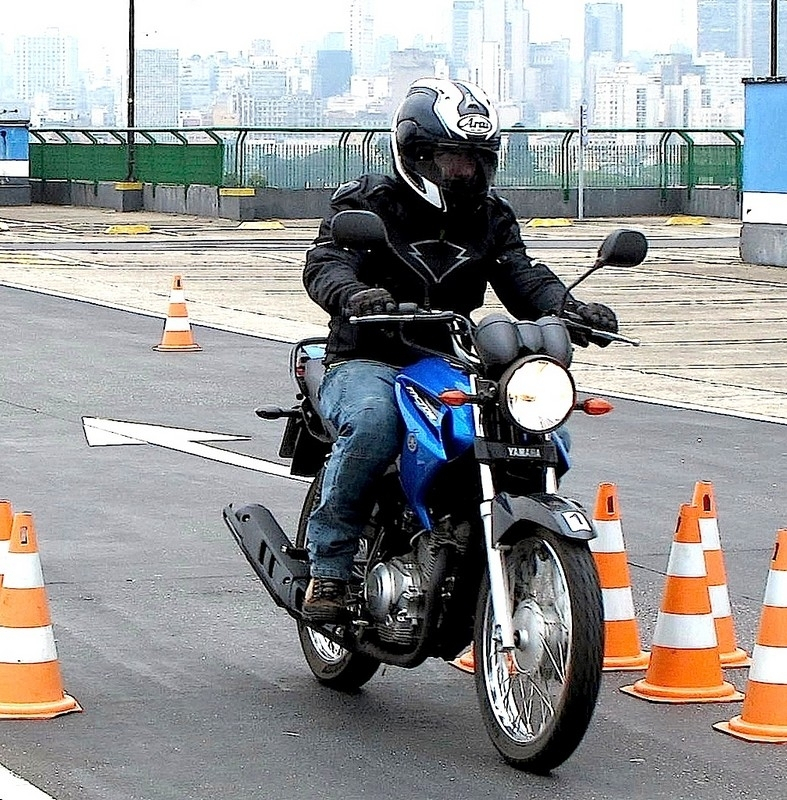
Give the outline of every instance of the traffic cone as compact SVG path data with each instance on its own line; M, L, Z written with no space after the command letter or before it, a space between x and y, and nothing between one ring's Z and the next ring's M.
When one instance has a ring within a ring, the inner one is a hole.
M12 506L9 500L4 499L0 499L0 588L2 587L9 544L13 519L13 515Z
M650 654L642 650L634 607L630 576L624 541L616 485L609 483L601 483L598 489L593 521L599 536L588 542L598 571L603 597L605 628L605 644L603 666L604 671L620 671L645 669L649 662Z
M723 679L713 616L711 611L697 507L685 504L680 509L677 527L668 562L665 589L651 645L651 657L645 677L631 686L622 687L621 691L636 697L654 702L675 703L726 702L743 699L743 695Z
M752 657L752 664L748 677L745 697L741 714L727 721L714 724L713 728L744 740L769 743L787 743L787 528L778 531L776 544L768 576L757 638Z
M723 552L721 547L713 485L709 482L696 482L692 502L698 509L698 518L705 558L709 594L719 647L720 659L722 667L747 667L751 662L746 651L737 646L734 624L729 596Z
M475 669L474 646L471 644L469 648L459 656L448 663L461 671L474 675Z
M31 513L14 513L3 585L0 589L0 718L13 719L45 719L70 712L82 710L76 700L63 692L54 638L37 545L36 536Z
M161 342L152 349L169 352L177 351L186 352L195 352L203 349L194 340L188 316L181 276L176 274L173 279L168 314L165 323Z

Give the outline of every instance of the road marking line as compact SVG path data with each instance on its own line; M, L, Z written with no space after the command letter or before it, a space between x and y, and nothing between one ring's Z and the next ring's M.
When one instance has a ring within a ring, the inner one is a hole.
M52 796L47 794L30 783L13 773L0 764L0 797L3 800L53 800Z

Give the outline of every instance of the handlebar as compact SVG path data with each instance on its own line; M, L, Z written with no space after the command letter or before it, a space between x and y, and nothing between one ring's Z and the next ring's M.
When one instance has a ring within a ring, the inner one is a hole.
M395 311L361 316L352 316L347 319L350 324L382 323L435 322L444 323L457 322L462 323L466 330L471 330L472 324L468 319L451 311L425 310L412 303L401 303ZM641 344L640 340L627 337L617 333L595 329L579 321L569 312L564 312L560 317L568 327L585 335L591 341L596 339L608 342L617 342L637 347Z

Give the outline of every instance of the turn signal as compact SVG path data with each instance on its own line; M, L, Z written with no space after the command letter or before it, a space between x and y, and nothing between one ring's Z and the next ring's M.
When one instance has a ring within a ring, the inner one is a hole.
M610 412L614 409L613 405L607 401L600 398L588 398L577 405L577 410L580 410L589 415L594 416L598 416L606 414Z
M446 390L437 396L439 400L448 406L457 407L464 405L469 402L471 398L464 391L457 389Z

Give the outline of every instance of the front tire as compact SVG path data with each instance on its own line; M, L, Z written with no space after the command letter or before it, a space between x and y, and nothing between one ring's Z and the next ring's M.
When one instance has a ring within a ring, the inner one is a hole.
M300 620L297 624L300 643L306 661L315 677L320 683L340 691L356 691L373 677L380 665L379 661L363 654L353 653L318 631ZM296 547L305 548L307 540L306 536L307 522L312 510L319 501L323 477L323 470L319 471L308 491L301 511L296 538Z
M538 528L518 541L505 554L506 575L517 646L512 652L502 651L491 602L488 573L484 579L478 601L474 634L476 690L485 727L495 747L510 765L538 774L547 774L571 755L585 734L595 708L601 680L603 660L603 606L596 567L586 543L564 539L543 528Z

